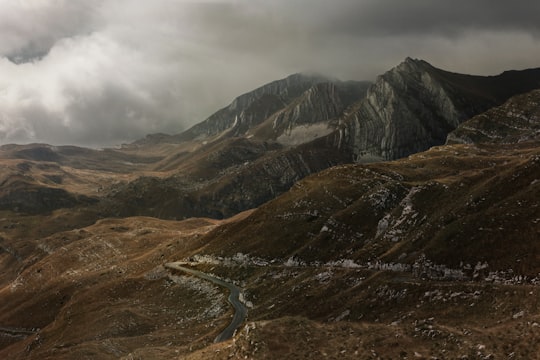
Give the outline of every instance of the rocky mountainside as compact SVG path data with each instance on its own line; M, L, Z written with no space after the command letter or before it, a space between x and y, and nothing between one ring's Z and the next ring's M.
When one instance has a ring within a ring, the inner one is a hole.
M260 207L243 221L220 228L218 232L207 235L214 244L205 248L216 255L234 255L233 251L239 251L261 257L286 259L293 256L306 263L316 261L331 262L346 258L362 263L375 262L412 264L423 257L449 268L458 268L464 264L491 262L490 270L503 272L512 267L511 274L534 278L540 274L538 239L540 235L540 166L538 130L540 123L540 90L513 97L504 104L465 122L449 135L448 144L395 161L370 164L352 164L337 166L300 181L287 193ZM259 234L253 238L247 234Z
M424 61L407 58L403 63L379 77L369 89L366 98L359 103L353 112L344 118L343 130L349 144L357 162L398 159L420 151L426 150L430 147L443 144L448 133L456 128L459 124L473 116L502 103L513 95L523 93L540 87L540 69L506 72L498 76L486 77L457 74L444 71L436 68Z
M312 76L300 74L294 74L284 79L276 81L270 83L238 97L228 106L220 110L201 123L196 125L181 135L180 138L195 138L199 136L211 136L219 134L224 131L236 127L240 128L237 134L241 134L241 129L246 130L259 123L266 118L286 105L316 84L330 81L322 76Z
M219 272L242 281L257 305L250 313L250 322L233 345L208 347L191 355L191 359L241 357L274 358L281 356L359 358L537 358L540 314L539 290L540 280L540 143L535 135L540 121L539 91L513 97L506 103L460 125L448 139L465 138L468 142L443 145L398 161L338 166L308 177L295 185L290 191L250 213L245 219L216 228L202 237L203 246L190 256L192 266ZM474 141L476 134L483 141Z
M369 82L344 82L297 74L269 84L236 98L228 107L220 110L206 120L181 134L173 136L155 135L126 146L121 150L137 155L154 153L156 148L165 143L171 144L178 143L177 147L167 147L167 154L149 170L159 171L162 175L141 177L133 182L120 184L110 191L105 201L102 212L111 215L147 215L168 218L183 218L194 216L228 217L241 211L255 207L288 190L293 183L308 175L338 164L351 161L351 154L323 138L338 127L337 119L351 104L365 96Z
M510 95L526 92L540 86L540 69L506 72L497 76L487 77L456 74L440 70L421 60L406 59L403 63L377 78L374 84L363 82L345 82L301 75L295 75L269 84L239 97L230 105L184 133L173 137L179 144L177 149L172 148L154 170L173 172L163 180L159 177L143 178L125 186L117 187L107 203L106 209L121 209L108 214L131 214L178 218L193 216L225 217L260 205L289 189L295 182L308 175L338 164L397 159L445 142L447 134L468 118L504 102ZM152 145L136 143L125 151L152 151ZM167 188L167 197L165 201L158 195L160 187ZM138 210L130 213L135 198ZM159 135L156 140L164 141Z
M449 136L446 144L393 161L364 164L344 164L309 175L269 203L226 220L194 219L174 222L145 217L121 217L95 221L88 205L30 215L0 209L0 357L8 359L178 359L387 358L537 359L540 340L540 144L537 134L540 118L540 91L534 91L511 98L505 103L462 123ZM165 263L181 260L183 264L220 277L241 287L245 304L249 306L248 320L232 340L215 344L212 339L229 323L232 314L222 289L200 279L163 267ZM25 173L43 183L56 171L65 170L64 181L72 193L89 193L99 172L72 172L68 166L39 170L31 160L23 160L32 165ZM309 145L253 149L250 156L264 168L264 152L272 153L276 162L286 148L291 159L301 153L304 163L308 153L330 139L322 136L317 147ZM242 158L254 141L238 137L215 143L213 154ZM158 175L149 166L145 175L162 203L173 197L164 186L174 177ZM285 167L302 167L300 162L266 167L266 173L246 178L260 185L270 174L286 177L291 175L280 171ZM112 190L139 183L118 173L102 175ZM213 178L213 166L208 159L198 177ZM134 211L151 201L142 197L128 200ZM238 193L233 188L218 192L227 182L216 181L214 190L221 195ZM135 189L131 193L146 196L143 190ZM198 163L210 153L201 151ZM76 185L78 179L86 179L89 183ZM8 159L18 165L21 159Z
M324 113L319 115L320 121L329 120L325 115L327 106L338 106L339 110L334 113L330 110L334 117L339 114L346 106L364 96L370 82L343 82L318 75L294 74L286 78L269 83L234 99L231 104L221 109L202 122L182 133L174 136L151 136L134 143L139 144L169 141L174 143L195 140L211 140L213 136L223 136L224 131L229 136L242 136L274 114L289 106L293 102L302 102L301 98L308 97L307 101L317 105ZM323 85L333 88L329 92ZM328 104L320 97L327 97ZM307 114L301 114L305 118Z
M195 216L228 217L245 210L257 207L286 191L296 182L306 176L339 164L397 159L444 143L447 135L466 119L503 102L509 97L540 86L540 70L509 71L497 76L487 77L456 74L437 69L424 61L409 59L378 77L374 83L352 81L344 82L319 76L296 74L260 87L235 99L231 104L185 132L177 135L156 134L117 149L93 150L70 147L54 147L46 145L5 146L0 149L0 158L29 163L30 172L9 172L14 176L25 175L18 188L39 194L56 193L62 188L70 192L63 195L66 200L49 207L30 198L18 201L19 195L0 195L2 208L38 212L54 210L61 206L95 203L91 212L101 217L137 215L152 216L169 219L180 219ZM58 166L57 170L48 170L47 175L58 180L65 177L65 173L85 172L84 186L77 186L75 179L69 187L49 181L33 181L32 176L41 177L43 164Z

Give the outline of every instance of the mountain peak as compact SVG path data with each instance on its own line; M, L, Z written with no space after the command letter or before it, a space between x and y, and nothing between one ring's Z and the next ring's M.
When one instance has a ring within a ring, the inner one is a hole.
M356 161L372 161L372 159L395 159L425 150L432 146L444 144L449 133L465 120L503 102L513 95L529 91L539 86L540 74L534 70L514 72L494 77L486 77L460 74L438 69L425 61L408 57L400 64L377 78L376 82L368 91L366 100L358 107L351 123L352 145Z
M410 72L429 69L429 68L433 68L433 66L424 60L420 59L414 59L410 57L408 57L396 67L395 66L394 70Z
M331 80L333 80L319 73L313 72L298 72L300 73L295 73L288 76L284 79L283 80L290 82L295 82L316 81L325 82ZM281 80L276 80L279 81Z
M178 136L180 140L192 139L202 136L214 136L239 124L239 122L248 127L256 125L278 110L282 108L313 86L320 83L332 81L321 75L313 73L295 73L285 78L273 81L241 95L237 97L227 106L221 109L202 122L194 126ZM254 111L257 113L255 117ZM230 133L233 135L237 133Z

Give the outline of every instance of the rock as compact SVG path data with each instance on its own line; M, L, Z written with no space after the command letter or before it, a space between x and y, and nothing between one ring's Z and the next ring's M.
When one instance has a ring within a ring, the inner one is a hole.
M465 122L454 131L449 134L447 138L447 144L466 143L464 144L477 143L496 143L500 144L509 143L515 143L538 140L540 139L540 90L536 90L529 93L513 97L500 107L493 108Z
M438 69L424 61L407 58L403 63L377 78L376 82L368 89L366 98L359 103L355 112L344 120L344 129L348 140L348 144L357 162L370 162L374 160L391 160L404 157L445 143L447 134L467 119L492 107L501 104L511 96L540 87L540 70L536 69L502 74L494 77L471 76L452 73ZM529 76L527 81L515 82L525 76Z
M294 74L284 79L275 81L260 87L252 91L238 97L228 106L218 111L214 114L204 121L194 126L176 137L181 141L190 140L200 137L212 136L228 130L234 127L241 127L244 131L262 122L268 117L288 104L297 97L314 85L329 80L320 76L313 76L301 74ZM234 134L239 134L237 130Z

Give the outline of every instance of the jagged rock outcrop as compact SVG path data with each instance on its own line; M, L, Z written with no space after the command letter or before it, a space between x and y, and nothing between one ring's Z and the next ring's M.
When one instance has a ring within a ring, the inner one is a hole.
M343 120L345 137L357 161L389 160L400 158L444 143L448 133L456 128L463 121L505 101L508 97L540 87L540 69L506 72L498 76L488 77L464 75L447 72L436 68L424 61L409 59L378 78L368 91L366 98L356 105L354 112Z

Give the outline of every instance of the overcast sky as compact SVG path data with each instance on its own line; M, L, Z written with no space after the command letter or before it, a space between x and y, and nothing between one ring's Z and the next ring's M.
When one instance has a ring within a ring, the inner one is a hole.
M237 96L267 82L298 72L314 71L343 79L372 80L379 74L398 64L406 57L421 58L442 69L475 74L497 74L505 70L540 67L540 0L530 0L266 0L0 0L0 144L39 142L93 146L111 146L136 139L155 132L177 133L202 120Z

